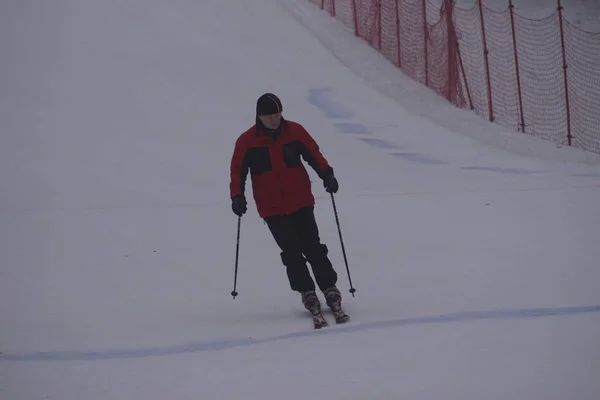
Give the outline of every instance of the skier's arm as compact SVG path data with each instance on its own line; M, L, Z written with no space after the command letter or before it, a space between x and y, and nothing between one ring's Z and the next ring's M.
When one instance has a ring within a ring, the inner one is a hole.
M333 175L333 169L322 154L318 145L311 135L302 127L300 127L301 141L303 145L302 152L302 157L315 171L320 178L323 179L329 175Z
M230 172L230 198L232 199L238 196L245 196L245 187L248 170L248 166L246 160L246 155L247 149L242 136L237 139L231 161Z

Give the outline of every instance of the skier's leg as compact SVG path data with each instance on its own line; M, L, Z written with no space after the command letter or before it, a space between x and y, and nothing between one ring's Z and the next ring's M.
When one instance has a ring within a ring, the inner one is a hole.
M326 302L334 314L337 323L343 323L349 320L349 316L342 310L342 298L341 293L336 285L337 279L337 274L332 265L328 257L328 251L326 246L320 242L317 224L314 215L314 207L309 207L301 210L293 216L296 227L303 246L303 251L312 268L317 284L325 296Z
M286 215L280 215L265 218L265 221L274 239L281 250L280 256L283 264L286 268L288 278L291 289L301 293L314 291L315 285L311 277L304 258L300 244L300 240L290 217Z
M310 264L318 286L322 291L335 286L338 276L328 256L328 249L326 245L321 243L318 228L314 214L314 206L303 208L291 216L297 231L303 253Z
M315 292L315 284L306 265L306 260L302 253L301 242L292 220L290 216L275 216L266 218L265 220L276 242L282 251L281 256L282 262L286 267L287 274L291 289L301 294L301 300L304 307L316 318L315 323L315 327L320 327L326 324L321 315L321 304Z

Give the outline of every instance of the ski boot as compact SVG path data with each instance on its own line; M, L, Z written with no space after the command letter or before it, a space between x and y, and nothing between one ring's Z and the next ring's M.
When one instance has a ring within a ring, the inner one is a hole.
M347 322L349 320L349 316L344 312L341 305L342 299L341 293L335 285L324 290L323 291L327 304L333 313L336 323L339 324Z
M319 329L328 325L322 313L321 309L321 305L319 300L314 290L301 293L302 301L305 308L310 312L313 319L314 327L315 329Z

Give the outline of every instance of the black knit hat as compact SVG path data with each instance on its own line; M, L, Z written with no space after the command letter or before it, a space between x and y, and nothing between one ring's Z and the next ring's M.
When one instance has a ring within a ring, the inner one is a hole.
M267 115L279 113L283 112L282 104L279 98L275 95L271 93L265 93L257 99L256 112L257 115Z

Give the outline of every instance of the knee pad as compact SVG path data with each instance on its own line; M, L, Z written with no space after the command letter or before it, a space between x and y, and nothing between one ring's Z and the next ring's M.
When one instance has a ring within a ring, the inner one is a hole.
M305 263L306 259L300 254L281 252L280 254L283 265L287 266L291 266Z
M322 250L324 254L324 255L328 255L328 249L326 245L325 244L321 244Z
M327 258L328 254L328 247L324 244L313 244L310 248L306 249L306 251L307 261L324 258Z

